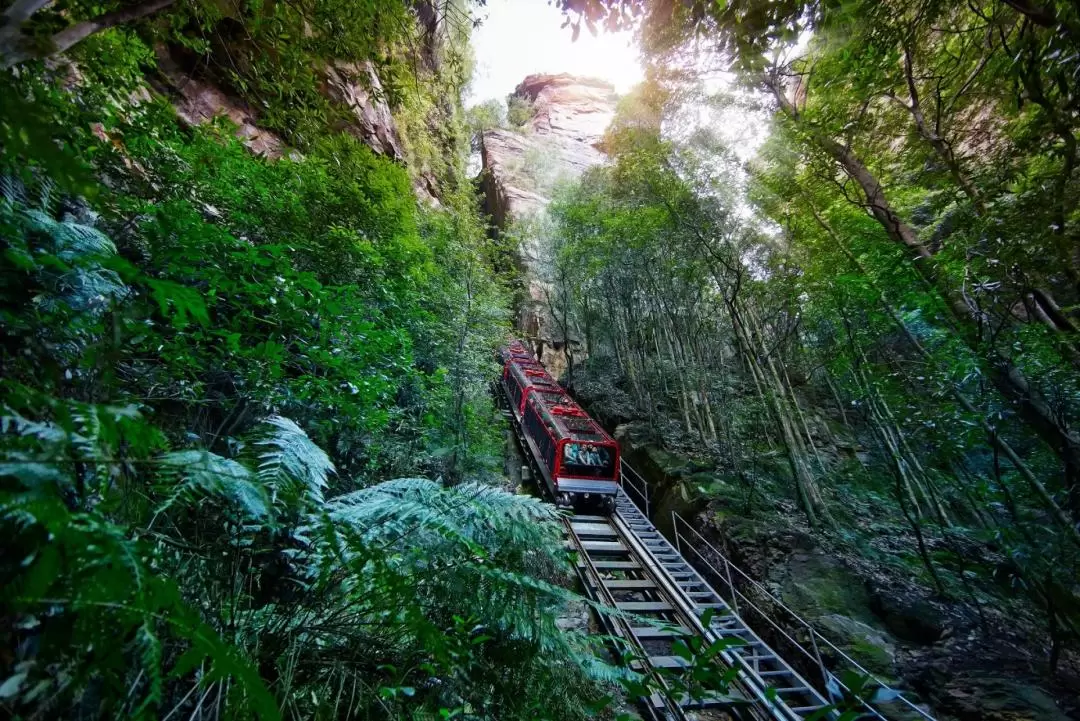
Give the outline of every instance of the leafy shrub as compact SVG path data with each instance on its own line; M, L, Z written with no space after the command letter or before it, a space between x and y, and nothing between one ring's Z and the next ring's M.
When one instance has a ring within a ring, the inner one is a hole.
M520 128L526 125L534 116L536 111L532 102L525 98L515 94L512 94L507 97L507 121L511 127Z

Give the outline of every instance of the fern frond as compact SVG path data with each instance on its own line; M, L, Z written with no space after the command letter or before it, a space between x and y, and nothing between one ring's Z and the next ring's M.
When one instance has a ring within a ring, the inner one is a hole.
M20 218L28 231L41 234L51 238L57 233L56 228L59 222L49 214L41 210L24 208L20 214Z
M0 196L8 206L20 205L24 206L27 205L26 190L25 186L17 176L9 173L0 174Z
M164 678L161 670L163 654L161 641L154 630L151 621L147 617L134 636L142 669L147 678L145 695L142 701L134 710L132 716L135 718L152 717L151 712L157 708L163 698Z
M115 246L111 240L96 228L71 222L59 222L54 224L51 235L54 243L56 255L67 262L76 261L87 258L104 258L114 256L117 251Z
M44 176L40 181L39 194L39 208L46 212L50 212L56 200L56 194L54 193L56 185L52 178L48 176Z
M407 538L407 548L430 547L448 542L468 548L474 546L470 534L445 513L442 486L427 479L398 479L330 499L326 504L326 512L330 519L355 533L354 538L365 546L375 545L387 549L398 546Z
M0 462L0 477L6 477L17 478L26 488L37 488L52 484L59 486L66 485L70 479L69 475L63 471L53 462L35 460L28 457L19 457L21 454L12 454L16 457L5 462Z
M166 454L161 459L165 471L179 476L179 483L158 510L162 512L182 499L205 495L215 496L231 501L248 517L254 519L265 519L271 516L269 499L265 489L255 482L251 471L238 462L206 451L186 450Z
M78 267L58 278L56 299L49 299L41 305L48 309L58 302L62 302L75 311L92 315L98 315L108 309L113 302L123 299L129 293L129 288L114 271L98 268L88 268Z
M90 439L70 433L50 422L30 420L13 410L7 407L4 415L0 417L0 433L14 433L25 438L32 438L39 442L42 446L51 447L70 442L84 442L89 443Z
M267 450L259 454L258 476L263 485L276 495L284 493L290 500L302 498L317 508L324 503L324 492L328 485L328 477L335 469L327 454L307 436L305 432L292 420L279 416L273 416L264 422L271 427L267 435L255 444ZM298 492L288 493L289 489Z

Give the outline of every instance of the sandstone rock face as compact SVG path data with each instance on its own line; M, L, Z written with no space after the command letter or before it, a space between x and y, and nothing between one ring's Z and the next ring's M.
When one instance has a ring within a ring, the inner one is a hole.
M244 101L226 92L209 78L192 74L172 57L168 48L157 47L158 63L168 87L159 88L171 97L179 119L190 126L200 125L223 115L237 125L236 135L252 153L276 160L286 154L299 158L297 151L290 150L281 136L260 127L257 112ZM374 66L370 62L361 64L336 62L325 68L321 91L332 103L345 107L348 119L341 123L338 129L351 134L377 153L400 163L406 161L398 129ZM414 179L414 189L419 199L430 205L439 206L434 179L420 172Z
M359 65L352 63L336 62L326 69L326 94L332 101L345 105L353 118L341 129L354 135L377 153L399 161L404 159L397 128L389 107L386 102L381 82L373 65L369 62Z
M518 331L542 346L541 360L553 374L560 375L566 366L565 344L579 345L575 330L559 328L549 309L549 294L552 288L550 250L544 229L546 208L552 191L559 182L577 177L587 169L604 162L605 156L597 146L614 115L617 98L611 85L598 80L562 74L528 76L516 89L515 94L531 102L536 112L523 131L495 130L483 134L481 151L483 168L482 182L487 211L500 229L507 230L513 222L520 237L518 261L526 280L525 294L519 305L516 323Z
M530 75L514 90L516 94L533 102L536 112L530 124L533 131L540 135L552 136L570 142L563 148L569 151L564 158L567 164L581 170L603 161L604 156L596 147L613 118L617 98L612 85L603 81L560 73L560 75Z
M186 73L171 57L166 48L158 47L157 51L159 67L168 84L178 118L189 126L204 124L221 115L227 116L237 127L236 135L252 153L274 159L281 157L287 150L285 143L278 135L257 126L257 116L247 104L238 98L228 95L215 85Z
M349 119L341 124L339 129L352 134L375 152L406 165L406 157L397 125L385 96L383 86L374 66L370 61L360 64L341 62L335 62L325 70L326 84L322 91L332 102L345 106L349 112ZM414 174L413 188L418 198L429 205L439 206L435 179L429 174L422 171Z

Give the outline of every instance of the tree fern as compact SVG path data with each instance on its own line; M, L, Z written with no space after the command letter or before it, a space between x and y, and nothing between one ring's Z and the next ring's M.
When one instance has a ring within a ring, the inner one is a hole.
M23 206L28 205L25 185L21 181L18 177L10 173L0 173L0 200L6 207Z
M116 253L116 247L106 235L89 225L54 218L47 207L51 194L46 184L43 188L43 206L36 208L25 207L26 195L10 177L1 185L5 200L0 205L0 223L4 227L7 259L19 275L8 276L41 290L32 299L33 317L27 319L25 331L51 349L53 357L67 367L76 365L87 348L98 342L104 331L101 322L108 310L131 295L131 290L115 271L104 266Z
M277 709L257 675L183 602L175 585L146 566L152 550L127 536L126 530L92 513L71 513L56 495L31 492L0 494L0 526L4 529L8 549L23 559L15 574L5 578L5 593L0 607L37 641L15 649L21 660L32 661L30 678L7 701L11 708L29 710L46 687L48 696L75 699L92 686L90 679L130 686L128 700L137 714L154 715L161 702L166 674L163 655L164 633L172 645L190 650L174 663L173 674L182 675L204 663L219 676L234 678L263 720L277 718ZM78 645L69 644L66 633L57 634L53 629L70 628L80 635Z
M269 430L255 445L264 449L259 455L258 478L276 499L283 496L287 503L302 501L318 508L323 502L323 494L328 484L328 477L335 469L327 454L309 438L305 432L292 420L279 416L274 416L266 420Z
M165 477L178 477L179 481L159 508L159 512L164 511L182 499L192 499L202 496L214 496L231 502L247 517L254 520L265 520L271 517L269 493L256 481L255 474L239 462L205 451L187 450L165 454L161 459L162 468L166 471Z

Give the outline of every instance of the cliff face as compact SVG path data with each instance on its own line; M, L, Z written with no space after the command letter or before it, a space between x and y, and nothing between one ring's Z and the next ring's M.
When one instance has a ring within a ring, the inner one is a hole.
M531 103L535 112L522 132L494 129L483 134L481 151L483 168L482 183L487 210L500 230L507 231L513 221L520 236L518 262L525 278L525 287L517 309L516 328L540 346L542 362L557 376L566 368L565 345L577 345L574 330L560 328L550 313L548 297L552 287L550 250L542 229L551 191L558 181L579 177L586 169L604 162L606 156L596 147L614 115L617 98L613 86L602 81L565 74L549 75L528 75L515 90L515 94Z
M213 77L189 70L170 48L159 46L156 50L160 76L157 80L157 88L171 98L180 120L191 126L207 123L220 116L226 116L237 126L236 135L246 147L255 154L275 160L287 154L296 156L281 136L260 126L259 113L249 104L224 89ZM320 91L331 103L344 109L337 126L338 130L351 134L377 153L404 164L406 160L399 131L375 67L369 62L360 64L335 61L324 68ZM423 173L414 178L414 188L418 198L429 204L438 205L434 179Z

